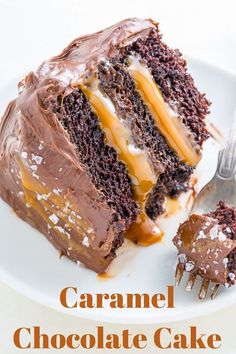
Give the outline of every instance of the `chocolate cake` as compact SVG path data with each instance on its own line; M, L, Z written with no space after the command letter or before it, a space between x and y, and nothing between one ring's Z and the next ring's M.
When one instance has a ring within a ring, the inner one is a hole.
M178 232L173 241L179 252L178 257L179 263L184 266L184 270L191 273L194 277L199 275L203 278L218 284L222 284L228 287L235 284L236 274L236 208L227 206L220 201L215 211L202 215L192 214L189 219L180 226Z
M150 244L161 238L161 233L154 220L165 211L164 205L167 198L176 198L182 192L188 190L190 177L201 156L202 143L209 137L205 124L205 117L208 112L209 104L205 96L198 91L186 67L186 63L179 51L168 48L159 32L158 24L151 20L128 19L100 32L76 39L59 55L43 63L36 72L31 72L19 83L19 96L10 103L1 122L0 135L0 195L16 212L19 216L44 234L62 254L75 261L81 261L88 267L98 272L103 272L114 257L125 236L143 245Z

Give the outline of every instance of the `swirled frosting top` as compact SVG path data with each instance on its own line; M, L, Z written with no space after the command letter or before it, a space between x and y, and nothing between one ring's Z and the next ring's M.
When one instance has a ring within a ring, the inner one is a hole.
M71 42L62 52L62 53L44 62L39 68L37 72L40 77L46 77L55 78L61 81L64 86L66 86L79 82L82 77L95 67L99 61L116 56L119 52L120 48L129 44L136 39L147 35L151 29L155 28L156 24L153 20L149 19L142 20L136 18L132 18L120 22L104 30L91 34L80 37Z

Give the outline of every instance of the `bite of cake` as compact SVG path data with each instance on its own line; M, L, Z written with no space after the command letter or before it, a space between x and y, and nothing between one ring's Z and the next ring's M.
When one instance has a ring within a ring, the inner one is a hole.
M163 213L166 198L174 198L189 189L189 181L194 169L201 157L202 144L209 136L204 122L209 106L207 99L197 89L186 67L186 62L178 50L171 49L163 42L157 23L151 20L128 19L102 31L75 39L62 53L43 63L36 72L31 72L19 83L19 96L10 103L2 119L0 129L0 195L15 211L19 216L44 234L62 254L75 261L80 261L97 272L103 272L115 256L125 236L142 245L152 244L161 238L162 233L155 223L156 218Z
M235 284L236 276L236 207L229 207L220 201L216 210L204 215L200 215L192 214L187 221L181 224L177 233L173 240L174 244L177 248L178 252L178 260L180 268L184 271L189 272L191 280L189 284L190 288L185 288L190 291L195 279L199 275L204 279L206 284L211 281L217 284L229 287Z

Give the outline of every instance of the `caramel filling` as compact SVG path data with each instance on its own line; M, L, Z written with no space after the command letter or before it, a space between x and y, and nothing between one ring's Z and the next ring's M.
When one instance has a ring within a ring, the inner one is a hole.
M49 229L53 229L58 236L66 242L69 250L77 251L81 254L88 255L85 249L71 238L70 231L73 230L80 236L83 243L84 236L88 235L91 236L94 232L90 224L80 217L79 213L71 201L70 202L62 196L50 191L46 188L38 181L33 177L21 161L18 161L21 173L21 178L25 201L29 206L36 210L48 225Z
M158 128L167 141L170 146L176 153L179 158L190 166L196 166L201 158L201 154L197 151L192 138L192 142L190 139L190 135L188 130L175 112L172 111L165 102L159 89L148 69L136 58L130 56L128 71L131 76L134 80L138 91L144 102L149 109L153 117Z
M169 198L171 197L166 197L166 199L163 206L165 210L164 217L168 217L175 214L180 211L182 207L180 203L179 199Z
M156 177L148 158L146 152L136 147L134 144L131 131L124 121L117 116L115 109L112 103L100 90L98 86L98 80L96 79L86 85L81 83L80 87L89 101L93 110L99 119L102 127L105 133L106 139L109 145L113 146L117 152L120 160L122 160L126 165L134 187L134 191L135 199L140 206L141 212L136 221L132 223L132 224L126 235L126 237L142 245L148 245L160 240L162 233L154 222L148 218L145 212L145 203L147 194L152 190L156 183Z
M126 164L130 176L135 187L135 190L139 199L143 200L147 193L152 189L156 182L156 177L146 154L144 151L134 146L130 129L126 126L124 122L119 119L110 100L102 94L98 87L96 80L89 86L80 86L89 101L93 110L99 118L102 128L105 133L108 144L114 147L118 154L120 159Z

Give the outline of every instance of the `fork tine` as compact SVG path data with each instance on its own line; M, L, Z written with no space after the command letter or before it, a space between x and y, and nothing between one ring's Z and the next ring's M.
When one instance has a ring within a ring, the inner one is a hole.
M190 273L188 281L186 287L186 291L191 291L194 285L197 275L194 273Z
M180 263L178 263L176 268L175 279L175 285L176 287L179 286L180 283L183 276L184 270L184 264Z
M214 288L213 289L212 293L211 294L211 299L214 300L218 293L219 292L220 284L216 284Z
M210 281L207 279L203 279L201 288L199 294L199 296L198 296L200 300L204 300L206 297Z

